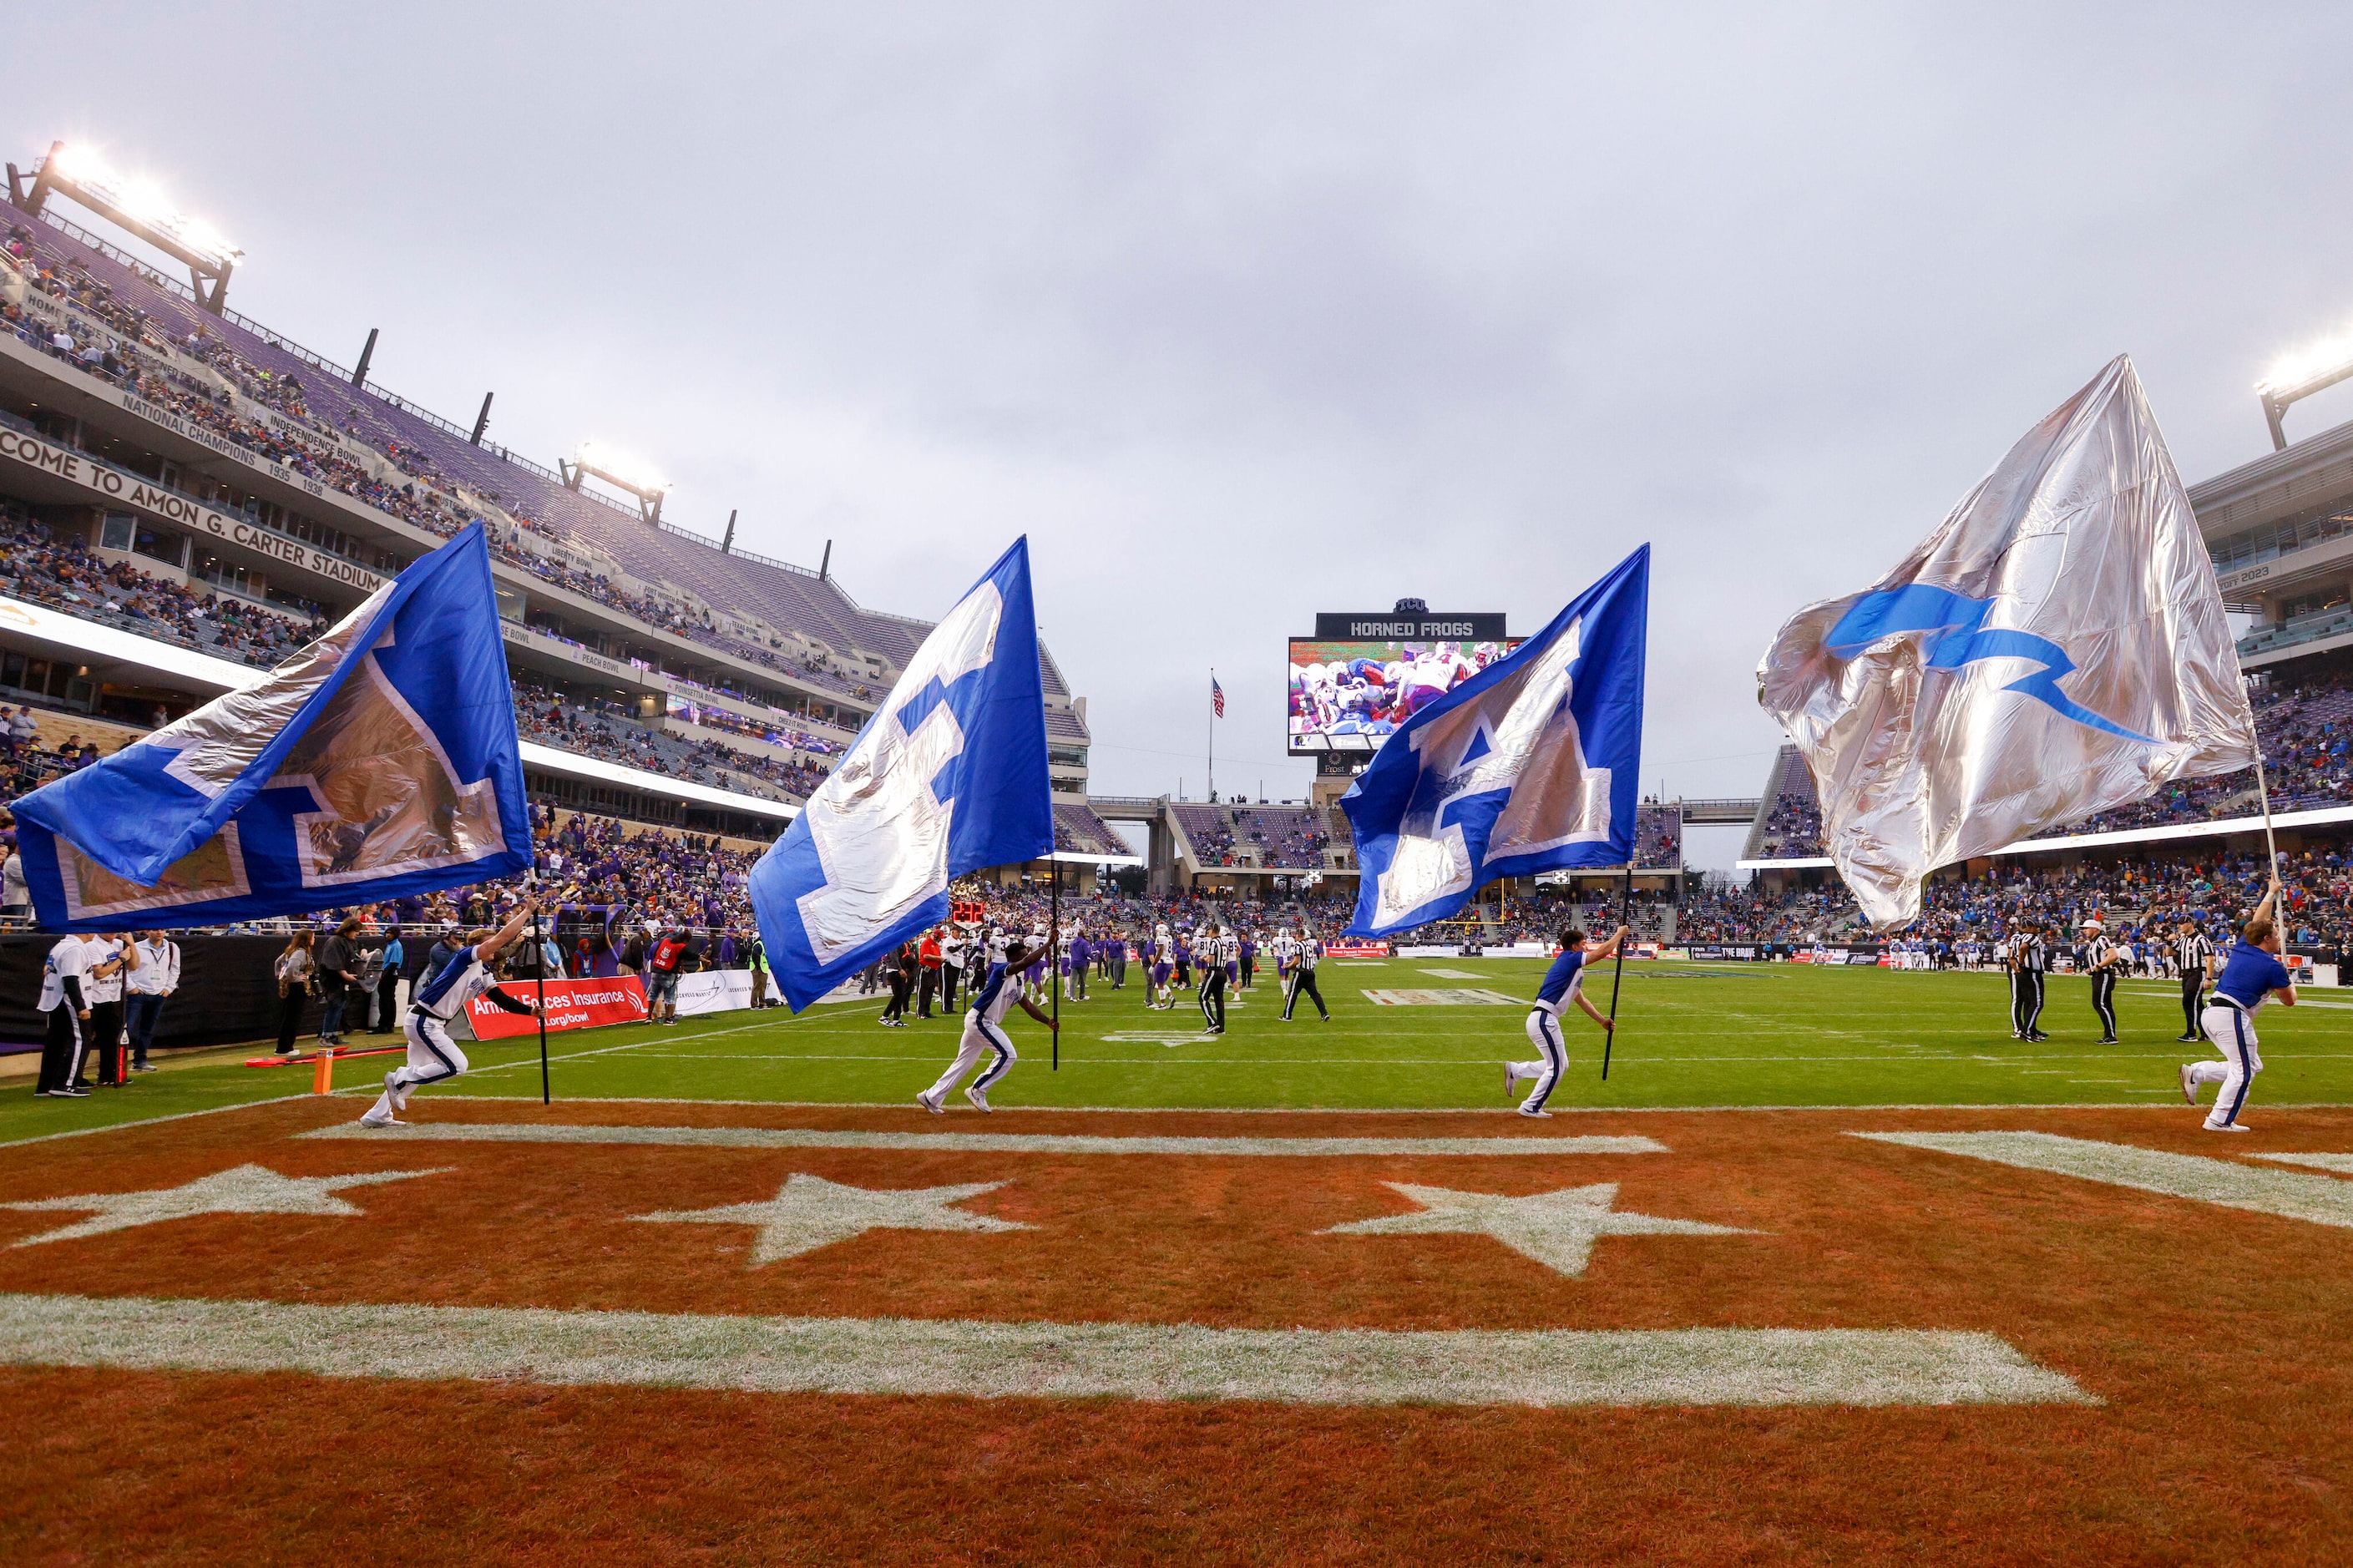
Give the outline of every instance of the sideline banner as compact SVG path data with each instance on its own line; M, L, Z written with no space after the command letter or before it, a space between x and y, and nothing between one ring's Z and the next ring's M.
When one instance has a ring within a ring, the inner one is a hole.
M641 982L634 976L622 975L610 978L547 981L547 1028L552 1032L607 1025L642 1022L649 1012ZM468 1004L467 1016L476 1039L501 1038L537 1033L537 1021L530 1016L508 1013L479 996ZM528 979L501 981L501 988L528 1000L537 997L537 982Z
M1333 942L1324 943L1324 952L1326 957L1384 958L1389 956L1389 943L1386 941L1363 941L1359 942Z
M681 974L677 989L677 1014L682 1016L751 1007L751 975L748 970L708 970Z

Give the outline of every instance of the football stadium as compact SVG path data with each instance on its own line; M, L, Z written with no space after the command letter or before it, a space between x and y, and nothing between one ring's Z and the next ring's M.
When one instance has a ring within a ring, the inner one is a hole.
M2281 368L2257 390L2271 448L2208 476L2178 475L2125 359L2033 426L1940 526L1903 516L1840 583L1905 562L1870 591L1794 612L1753 678L1786 739L1726 794L1672 792L1651 759L1681 616L1639 531L1539 587L1498 570L1473 608L1392 561L1398 597L1292 583L1253 671L1201 672L1200 707L1139 733L1099 717L1133 668L1065 639L1037 539L965 529L960 597L855 578L853 529L773 558L645 455L588 439L558 455L506 447L496 396L438 412L379 384L359 303L332 353L267 325L270 290L235 245L84 142L53 137L10 163L0 292L0 754L10 773L0 946L0 1382L13 1408L0 1552L10 1562L2335 1563L2353 1552L2353 427L2290 410L2353 374L2353 342ZM1279 749L1295 794L1226 787ZM1282 701L1280 727L1226 719L1245 687ZM1177 610L1146 595L1131 632L1149 650Z

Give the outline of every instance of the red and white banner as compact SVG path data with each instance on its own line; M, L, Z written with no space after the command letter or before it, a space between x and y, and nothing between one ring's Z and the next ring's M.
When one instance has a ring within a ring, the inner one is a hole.
M1379 958L1389 956L1389 945L1385 940L1358 942L1328 942L1324 944L1325 955L1335 957Z
M641 1023L648 1016L649 1008L641 981L632 975L550 982L546 983L547 1028L552 1032L615 1024ZM537 1032L538 1022L529 1016L508 1013L479 996L468 1004L468 1018L477 1039L502 1038ZM525 1000L536 1000L537 983L525 980L503 982L501 988Z

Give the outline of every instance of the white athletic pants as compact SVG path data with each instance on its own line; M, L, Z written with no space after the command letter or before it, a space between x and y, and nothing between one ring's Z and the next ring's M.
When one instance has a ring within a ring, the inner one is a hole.
M2256 1034L2247 1015L2235 1006L2216 1003L2204 1008L2200 1021L2209 1037L2221 1054L2223 1061L2194 1064L2189 1070L2191 1083L2218 1083L2217 1099L2207 1121L2210 1126L2220 1127L2232 1124L2241 1111L2253 1076L2263 1070Z
M468 1058L449 1037L442 1021L421 1016L412 1011L406 1019L406 1057L405 1064L391 1075L394 1083L404 1093L424 1084L452 1078L468 1070ZM368 1114L381 1119L394 1113L393 1089L388 1088Z
M1566 1050L1556 1016L1547 1009L1538 1008L1530 1012L1525 1028L1541 1054L1542 1060L1513 1063L1512 1071L1519 1078L1535 1079L1535 1086L1520 1108L1525 1110L1541 1110L1566 1067Z
M953 1063L923 1096L934 1103L942 1102L962 1077L980 1062L984 1055L993 1054L993 1058L971 1087L984 1092L1003 1078L1018 1056L1003 1027L982 1021L976 1013L967 1012L958 1053Z

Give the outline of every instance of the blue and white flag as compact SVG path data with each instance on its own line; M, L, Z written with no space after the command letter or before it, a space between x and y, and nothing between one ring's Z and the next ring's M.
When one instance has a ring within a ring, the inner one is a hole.
M1361 875L1359 902L1347 935L1377 939L1454 914L1488 881L1562 868L1625 866L1633 857L1645 672L1649 547L1646 543L1566 607L1549 625L1511 654L1416 711L1388 741L1340 802L1353 827Z
M478 522L380 588L335 627L254 684L216 700L113 755L14 802L26 879L40 923L52 930L100 931L218 923L382 900L504 876L530 868L532 849L516 726L486 542Z
M930 633L874 717L789 828L753 870L749 889L770 964L791 1007L801 1010L907 938L949 917L951 879L976 869L1029 860L1051 853L1053 831L1040 664L1025 537L1015 543Z
M1925 874L2151 794L2168 781L2252 767L2256 741L2232 635L2198 523L2129 360L2122 357L2030 432L1901 564L1870 589L1805 608L1782 629L1758 668L1760 703L1780 721L1814 774L1826 847L1873 926L1888 931L1917 918Z

